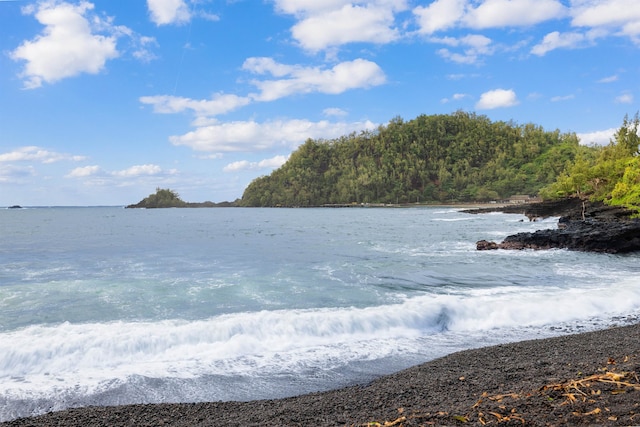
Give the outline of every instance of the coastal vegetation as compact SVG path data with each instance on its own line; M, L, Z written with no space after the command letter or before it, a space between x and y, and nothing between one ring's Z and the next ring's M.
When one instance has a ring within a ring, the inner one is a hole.
M136 204L126 206L126 208L144 208L148 209L157 208L187 208L210 207L220 207L233 206L233 202L228 202L214 203L209 201L197 203L183 201L176 191L169 189L162 189L158 187L155 194L151 194Z
M135 205L130 205L126 208L158 208L179 207L183 207L187 204L180 197L178 193L169 189L162 189L158 187L155 193L148 196Z
M636 216L640 216L640 160L639 153L640 137L638 133L640 126L640 117L637 112L633 118L624 117L623 122L608 145L601 147L591 147L589 151L581 151L567 169L559 175L556 181L541 189L540 193L543 198L549 200L571 197L576 197L593 201L600 201L613 206L622 206L635 212Z
M398 117L372 131L364 131L329 140L309 139L294 152L285 164L267 176L260 177L249 184L238 204L242 206L318 206L336 204L387 203L430 203L483 202L506 199L514 195L537 195L540 189L555 182L569 165L575 164L576 160L587 161L594 157L594 149L580 145L577 136L572 133L562 133L558 130L548 131L534 124L519 125L513 122L493 121L482 115L459 111L449 115L422 115L408 122Z
M174 190L157 188L155 192L129 208L210 207L231 206L317 206L336 205L483 202L506 200L515 195L539 196L544 200L556 200L574 197L626 208L640 215L640 117L637 112L633 118L626 116L608 146L581 145L575 133L562 133L558 130L548 131L534 124L519 125L512 122L492 121L485 116L459 111L449 115L422 115L410 121L397 117L374 131L362 131L330 140L310 139L293 152L287 162L269 175L257 178L248 185L241 199L231 202L190 203L183 201Z

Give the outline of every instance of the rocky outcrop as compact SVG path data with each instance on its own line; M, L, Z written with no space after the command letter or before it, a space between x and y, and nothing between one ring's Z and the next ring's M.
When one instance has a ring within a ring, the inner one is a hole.
M607 222L590 220L582 221L569 220L562 228L520 233L506 237L501 244L484 240L477 242L477 250L508 249L534 249L538 250L556 248L583 251L606 253L624 253L640 251L640 220L616 221Z
M602 202L593 202L576 198L568 198L555 201L546 201L537 203L525 204L515 204L486 208L465 210L462 212L474 214L495 212L499 212L525 215L531 220L553 217L563 217L569 220L582 220L595 219L601 221L615 221L629 218L632 212L623 207L606 205Z
M507 237L503 242L499 243L483 240L477 242L477 250L512 249L548 249L555 248L606 253L623 253L640 251L640 220L630 220L631 211L621 207L608 206L601 202L592 202L575 198L571 198L558 201L537 203L528 205L508 206L498 208L480 209L466 212L473 213L494 212L515 213L526 215L530 220L556 216L560 217L557 229L540 230L535 232L520 233Z

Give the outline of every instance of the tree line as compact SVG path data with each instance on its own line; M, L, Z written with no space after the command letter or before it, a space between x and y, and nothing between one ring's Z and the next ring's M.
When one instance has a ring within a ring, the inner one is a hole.
M607 204L617 206L623 206L635 212L636 216L640 216L640 138L638 134L640 127L640 116L637 112L633 118L626 115L621 126L616 132L608 145L600 147L592 147L587 151L581 151L572 163L560 174L555 182L541 189L540 194L546 199L555 199L567 197L577 197L594 201L602 201Z
M398 116L374 131L364 131L329 140L309 139L295 151L284 165L270 174L256 179L247 187L237 204L243 206L320 206L329 204L374 203L427 203L482 202L505 199L517 194L537 195L542 188L551 185L577 159L586 159L594 156L592 147L581 146L575 133L562 133L558 130L548 131L534 124L519 125L513 122L493 121L482 115L459 111L449 115L422 115L408 122Z

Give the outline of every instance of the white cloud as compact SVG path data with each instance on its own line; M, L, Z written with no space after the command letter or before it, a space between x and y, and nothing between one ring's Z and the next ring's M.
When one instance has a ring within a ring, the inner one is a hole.
M326 116L331 117L343 117L348 115L348 112L342 109L338 108L327 108L323 110L323 114Z
M71 155L49 151L36 146L26 146L14 150L10 152L0 154L0 162L37 161L46 164L62 161L81 161L86 158L83 156Z
M333 10L338 9L347 4L351 4L352 0L325 0L321 1L315 0L274 0L277 10L282 13L296 15L302 15L323 12L329 10Z
M177 174L177 169L163 170L160 166L153 164L145 164L143 165L135 165L122 170L110 171L106 171L99 166L95 165L84 166L73 169L64 177L69 178L100 178L90 180L92 184L104 185L115 182L119 182L124 179L151 177L164 177Z
M481 35L469 35L459 38L448 37L440 38L432 38L431 41L445 44L452 47L463 47L462 53L454 52L445 48L437 50L437 53L441 56L456 63L469 64L474 64L479 62L481 56L491 55L494 51L492 44L492 40L485 36Z
M617 97L616 97L615 101L616 103L625 104L631 104L634 102L634 98L632 94L623 94Z
M562 33L555 31L548 34L543 38L542 42L536 45L531 49L531 53L539 56L543 56L550 51L560 48L566 48L571 49L580 47L585 45L585 44L589 39L585 34L574 32Z
M133 53L133 57L143 62L149 62L157 58L157 56L149 50L148 46L158 46L156 39L152 37L140 36L135 41L135 45Z
M93 166L89 166L79 167L74 169L67 174L66 177L71 178L80 178L97 175L103 172L100 167L96 165L91 165Z
M481 95L480 99L476 105L476 108L481 110L508 107L514 106L519 104L516 94L513 90L498 89L486 92Z
M470 8L464 19L465 24L472 28L494 28L518 26L531 26L549 20L561 18L565 16L567 12L566 8L557 0L485 0L475 8Z
M12 59L18 61L27 61L20 76L24 79L24 87L30 89L40 87L44 82L51 83L83 73L96 74L103 70L107 60L116 58L119 54L116 48L116 35L107 36L93 33L97 29L106 29L114 33L124 31L124 27L120 28L112 27L109 21L105 21L96 16L88 16L94 5L84 0L76 4L51 1L39 3L37 7L24 7L23 12L27 14L35 14L35 18L46 27L42 33L32 40L23 42L20 46L10 53Z
M224 172L237 172L245 170L275 169L283 165L287 161L288 157L280 155L272 158L263 160L258 162L250 162L245 160L241 161L233 162L225 166L223 169Z
M456 93L450 98L443 98L441 101L441 103L446 103L454 101L460 101L470 96L467 94L460 93Z
M551 101L554 102L558 102L571 100L575 98L575 95L571 94L570 95L560 96L555 96L551 98Z
M309 138L331 138L340 136L354 131L375 129L376 125L371 122L341 123L335 123L327 121L313 122L306 120L278 120L261 123L250 121L243 121L223 123L201 127L184 135L170 137L170 141L175 145L186 146L196 151L213 152L243 152L265 150L275 147L283 147L294 148Z
M425 34L431 34L437 31L449 29L454 26L464 16L467 0L437 0L426 6L418 6L413 11L417 18L420 27L419 32Z
M572 14L573 18L572 23L574 26L585 27L600 27L605 26L622 28L623 34L627 26L632 27L634 23L640 22L640 3L635 1L623 0L602 0L594 1L572 0Z
M163 173L162 167L152 164L145 164L143 165L138 165L132 166L126 169L110 173L115 176L122 177L132 177L153 175L157 175Z
M406 0L347 1L343 0L313 1L305 0L275 0L276 8L279 12L294 15L298 21L291 29L292 36L300 45L304 49L314 52L354 42L381 43L388 43L398 39L402 36L395 26L395 12L407 10Z
M147 5L150 13L151 19L156 25L180 24L188 22L191 18L191 13L187 5L184 0L147 0Z
M617 81L619 77L617 76L619 75L612 75L598 80L598 83L611 83Z
M618 130L615 128L611 128L609 129L603 130L584 133L577 133L577 137L579 138L581 144L586 145L596 144L597 145L607 145L612 140L614 135Z
M572 18L571 25L581 30L564 33L556 31L548 34L543 41L532 49L532 54L542 55L557 48L578 48L593 45L598 38L613 35L630 38L634 42L640 45L640 2L625 0L571 0L569 13Z
M510 27L531 26L549 20L562 18L568 14L567 8L558 0L485 0L481 2L466 0L438 0L431 2L428 7L419 6L412 10L417 19L420 33L425 34L430 34L456 27L480 29Z
M215 94L208 100L196 100L188 98L165 95L155 96L144 96L139 99L141 103L153 106L154 112L165 114L172 114L187 111L191 111L198 116L214 116L226 113L247 105L250 103L250 99L231 94Z
M220 17L219 16L215 14L209 13L203 11L199 11L197 15L199 17L208 21L215 22L219 21L220 19Z
M259 101L271 101L291 95L317 92L329 94L338 94L351 89L366 88L383 84L386 80L386 76L382 70L376 63L361 59L339 63L330 69L323 69L316 67L291 66L277 63L272 58L248 58L243 65L244 70L257 74L263 74L268 73L280 79L272 80L252 80L251 83L259 89L260 93L253 97Z

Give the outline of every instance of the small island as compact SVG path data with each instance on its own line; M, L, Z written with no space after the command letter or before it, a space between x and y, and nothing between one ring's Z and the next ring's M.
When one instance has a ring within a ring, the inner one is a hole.
M158 187L155 194L151 194L136 204L127 205L125 208L131 209L132 208L150 209L161 208L199 208L222 207L231 207L235 206L235 202L227 202L215 203L210 201L200 202L184 202L176 191L169 189L162 189Z

